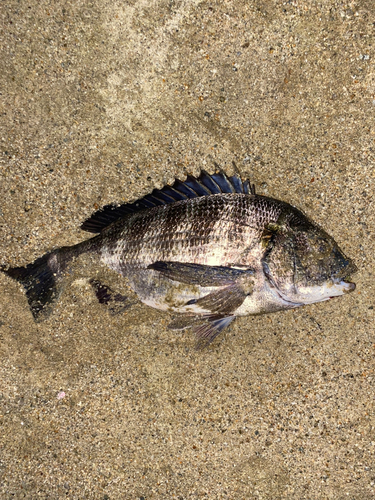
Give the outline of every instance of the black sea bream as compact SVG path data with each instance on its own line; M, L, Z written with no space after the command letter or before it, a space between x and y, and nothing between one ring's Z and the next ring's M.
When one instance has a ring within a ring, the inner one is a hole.
M173 185L157 190L134 203L120 206L108 206L96 213L82 225L82 229L99 235L72 247L63 247L45 255L26 267L11 268L3 271L23 284L34 317L38 319L44 316L52 301L58 297L64 275L71 260L84 253L96 254L102 262L126 278L141 301L150 306L180 315L171 324L172 328L193 327L199 340L210 341L237 316L262 314L327 300L355 289L355 284L347 280L357 269L353 262L343 254L334 240L300 211L287 203L256 194L253 186L236 176L228 177L222 172L211 175L203 171L198 179L188 176L185 182L177 180ZM101 302L107 302L111 297L111 291L100 283L92 282Z

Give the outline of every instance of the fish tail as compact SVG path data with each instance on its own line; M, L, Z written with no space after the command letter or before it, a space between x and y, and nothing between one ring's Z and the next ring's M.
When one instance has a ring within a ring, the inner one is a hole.
M69 263L72 259L86 250L87 245L84 241L83 244L79 244L71 247L63 247L46 254L24 267L2 268L1 271L16 280L24 286L28 302L32 313L36 321L39 321L48 315L51 311L54 303L58 298L61 293L63 286L63 279Z

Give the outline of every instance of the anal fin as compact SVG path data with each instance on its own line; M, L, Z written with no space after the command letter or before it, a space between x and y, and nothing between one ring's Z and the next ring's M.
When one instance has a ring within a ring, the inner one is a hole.
M90 279L89 282L92 287L99 302L99 303L107 305L111 314L116 315L121 313L127 309L131 307L132 303L128 302L128 297L114 292L109 286L105 285L98 280Z
M193 315L195 314L180 314L172 320L168 325L168 329L175 330L183 330L188 328L192 328L198 323L196 322L201 322L202 320L201 316Z

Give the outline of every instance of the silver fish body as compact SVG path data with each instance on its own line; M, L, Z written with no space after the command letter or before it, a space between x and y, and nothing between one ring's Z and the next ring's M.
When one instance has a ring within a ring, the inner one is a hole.
M71 258L85 252L98 254L101 262L125 277L142 302L155 308L183 315L171 325L177 328L192 326L200 339L210 341L237 316L266 313L326 300L353 290L356 286L346 280L356 271L355 265L343 253L332 238L297 209L284 202L258 195L236 176L229 178L223 173L210 175L203 171L198 180L190 177L183 183L177 180L174 186L157 190L137 203L120 207L107 207L83 224L83 228L99 235L76 246L58 250L39 259L57 275L56 283L50 284L51 296L41 300L30 276L40 273L41 264L7 270L8 274L24 284L35 317L57 296L59 278Z

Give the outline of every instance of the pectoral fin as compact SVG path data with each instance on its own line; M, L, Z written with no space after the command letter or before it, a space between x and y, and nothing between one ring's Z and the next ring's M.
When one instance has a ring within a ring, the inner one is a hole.
M179 316L168 326L172 329L181 329L190 328L195 332L198 341L197 348L203 347L213 341L218 334L235 319L235 312L252 292L253 286L254 270L246 268L242 269L220 266L211 266L188 263L158 261L147 267L159 272L165 277L178 282L190 285L198 285L202 287L222 287L200 298L189 300L185 305L194 305L203 311L201 315L187 314Z
M235 283L217 291L211 293L203 297L196 300L192 300L187 304L194 304L213 313L225 314L234 312L239 307L240 307L248 294L245 291L239 284Z
M240 269L221 266L211 266L198 264L160 261L158 261L148 266L148 269L156 270L166 277L175 281L191 285L210 286L218 286L229 285L247 276L252 276L255 272L251 269Z

